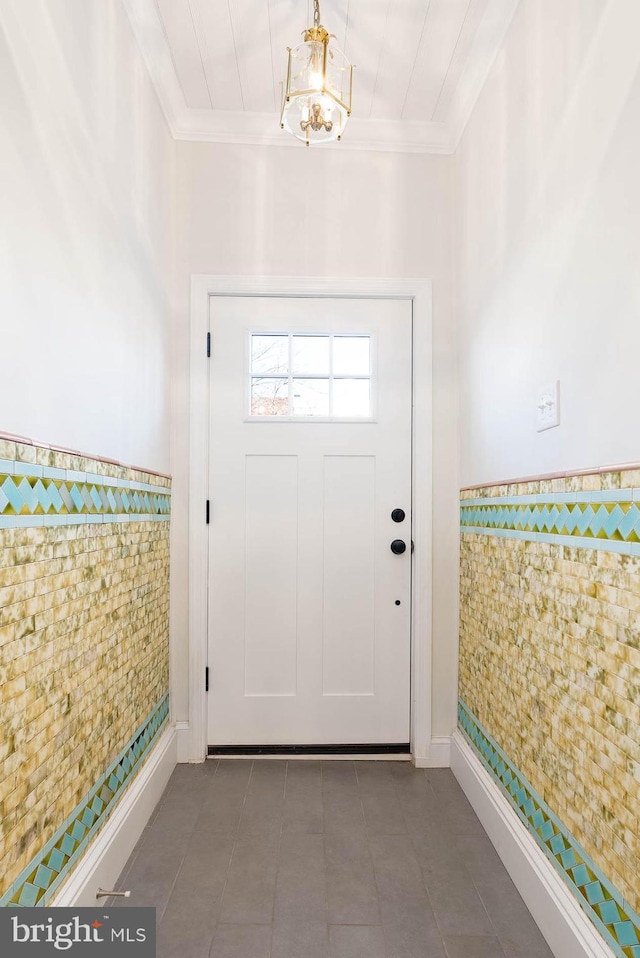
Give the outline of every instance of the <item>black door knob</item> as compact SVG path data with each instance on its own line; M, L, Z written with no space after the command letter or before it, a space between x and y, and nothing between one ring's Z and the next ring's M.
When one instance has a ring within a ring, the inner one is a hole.
M406 544L402 539L397 539L392 541L390 547L392 552L397 555L403 554L406 550Z
M404 510L400 508L395 508L391 513L391 517L394 522L398 523L402 522L405 518L405 514Z

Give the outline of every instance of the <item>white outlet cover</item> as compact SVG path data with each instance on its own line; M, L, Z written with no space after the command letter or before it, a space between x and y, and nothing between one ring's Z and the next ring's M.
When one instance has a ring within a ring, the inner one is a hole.
M538 390L536 405L536 427L538 432L560 425L559 395L559 381L555 381L545 385Z

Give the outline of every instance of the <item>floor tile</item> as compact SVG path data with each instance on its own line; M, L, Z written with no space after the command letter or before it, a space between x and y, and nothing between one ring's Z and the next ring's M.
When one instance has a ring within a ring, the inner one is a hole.
M247 784L246 793L247 798L259 799L266 804L282 804L284 797L288 763L285 761L257 760L252 763L252 771Z
M412 763L408 755L406 761L397 761L388 763L390 773L397 783L403 780L412 785L421 781L426 781L425 770L416 768Z
M182 816L186 819L193 821L198 817L211 779L204 771L204 763L203 765L177 766L170 779L168 792L158 812L158 817L162 816L169 817L175 815ZM175 770L186 768L193 770L189 775Z
M475 834L481 826L473 809L450 769L426 769L427 777L435 794L446 814L446 818L453 832L460 836L468 833Z
M431 880L437 881L439 876L451 870L466 872L467 856L467 850L456 841L455 837L443 823L433 822L429 823L423 822L418 826L410 826L409 831L410 838L417 859L422 869L425 880L428 885Z
M331 833L325 836L325 845L328 921L332 924L380 924L380 915L377 890L368 841L365 834Z
M309 920L326 921L326 896L324 842L322 835L283 835L281 842L275 901L275 921Z
M357 764L356 771L359 789L367 830L370 835L393 835L406 833L406 825L400 801L399 794L389 768L390 763L378 762L363 762Z
M171 791L171 786L168 784L163 794L156 805L147 823L147 827L153 824L161 807L162 807Z
M405 765L401 763L395 763L392 773L404 818L409 831L418 830L427 826L442 829L444 821L444 811L441 803L433 791L432 787L423 770L412 769L413 774L408 774Z
M471 936L459 935L445 936L445 944L448 958L504 958L504 954L499 941L496 937L486 936Z
M160 843L172 843L182 844L187 842L194 830L202 805L202 796L194 797L192 793L185 795L184 805L181 804L179 795L164 803L146 833L145 840L152 845Z
M244 793L253 769L254 762L250 759L225 759L219 759L212 781L218 790L224 788L235 791L239 789Z
M273 911L276 883L279 838L272 836L238 838L234 848L219 918L221 923L270 923L273 918Z
M324 828L325 832L352 832L357 831L365 833L365 822L363 808L355 770L355 762L324 762L322 773L322 793Z
M196 916L193 910L185 909L176 914L170 921L163 920L158 929L157 936L157 958L208 958L215 930L215 922L203 920L200 914Z
M507 958L545 958L552 955L534 920L504 867L501 872L493 875L490 880L476 882L476 886L486 908L497 935L501 940Z
M168 786L169 792L173 786L177 786L183 791L187 787L207 780L208 775L215 773L218 764L218 760L208 760L204 762L196 764L185 763L176 765L172 773Z
M273 926L271 958L330 958L328 928L325 922L311 921L280 922L276 921Z
M367 784L373 787L379 785L383 787L389 784L393 785L396 777L392 775L391 766L394 763L367 759L354 762L354 766L359 789Z
M325 833L358 833L366 836L366 828L363 807L359 795L354 797L332 798L323 798L323 824Z
M253 761L224 760L219 763L214 775L209 778L198 821L198 828L209 833L235 831L240 821L244 805L246 792L251 774Z
M238 833L242 835L279 835L282 829L282 802L278 804L263 802L256 796L247 796L238 825Z
M214 925L218 916L226 884L235 842L234 836L220 835L216 836L214 841L203 842L202 837L198 835L193 837L188 847L163 917L163 923L178 919L183 915L189 915L194 923L201 923L205 925Z
M416 859L408 836L377 836L371 839L370 844L379 895L380 908L387 944L388 955L397 958L445 958L443 941L424 884L420 867Z
M379 897L382 923L405 921L410 922L417 921L435 923L435 921L420 869L408 836L376 836L369 840Z
M185 852L179 841L149 841L147 836L127 875L124 887L131 892L131 897L115 899L114 906L119 907L156 906L158 920L161 920L179 871Z
M422 926L419 922L394 922L386 923L383 928L385 937L387 958L447 958L443 940L435 923Z
M210 903L206 894L202 892L195 894L184 886L173 892L162 915L157 934L162 935L164 940L175 943L184 935L186 940L192 941L196 952L199 944L206 941L206 953L207 955L214 934L219 907L219 903L215 901Z
M536 925L535 932L528 935L526 940L515 941L512 939L500 937L500 941L505 957L506 958L553 958L553 954Z
M454 839L456 846L464 857L465 868L477 884L496 881L507 874L504 866L488 836L480 827L472 834L468 834L463 837L456 835Z
M322 763L322 793L324 801L335 802L343 801L348 798L353 799L359 798L358 787L358 782L356 774L355 763L351 761L327 761Z
M253 762L253 768L247 784L244 803L239 823L239 834L258 835L269 833L279 834L282 826L282 820L287 763L282 761L276 762L266 760Z
M146 829L145 829L138 840L132 852L124 866L117 881L113 887L117 890L126 890L126 879L137 856L144 843ZM117 899L105 900L110 905L114 905Z
M258 924L248 925L220 924L217 928L210 951L210 958L269 958L270 954L272 929L270 924L262 925Z
M425 882L432 907L442 935L492 936L495 932L484 905L471 878L460 864L448 862L441 870L439 875L433 875Z
M282 824L284 833L301 834L321 834L324 829L322 795L322 767L320 762L292 761L288 763Z
M386 958L386 953L384 935L381 927L361 925L357 926L340 925L329 927L331 958Z

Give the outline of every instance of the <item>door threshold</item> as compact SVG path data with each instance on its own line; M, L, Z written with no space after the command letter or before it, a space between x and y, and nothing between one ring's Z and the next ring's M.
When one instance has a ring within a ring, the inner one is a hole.
M413 761L411 754L405 752L381 753L353 753L349 754L343 753L299 753L287 754L283 753L257 754L250 754L246 753L226 753L222 754L214 753L207 756L207 760L218 760L222 761L231 760L274 760L303 761L382 761L409 762Z
M370 744L348 744L332 745L328 744L310 745L209 745L208 750L208 756L217 758L226 757L270 757L274 756L297 757L322 757L335 758L343 756L351 759L366 756L367 758L378 757L389 759L394 754L406 761L410 753L410 743L372 743Z

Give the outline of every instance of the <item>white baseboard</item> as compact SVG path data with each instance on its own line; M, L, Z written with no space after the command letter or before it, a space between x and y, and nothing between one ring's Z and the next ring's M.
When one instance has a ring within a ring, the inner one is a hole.
M451 741L451 768L521 895L556 958L613 958L614 953L598 932L490 776L460 733L456 730Z
M177 763L189 763L191 760L191 746L190 725L188 721L175 722L175 726L177 737Z
M174 727L169 727L162 735L141 769L116 806L107 821L51 904L58 907L97 906L96 893L98 888L112 889L137 842L168 782L177 760L177 737Z
M413 761L416 768L446 768L450 767L451 736L432 737L427 756L414 755Z

